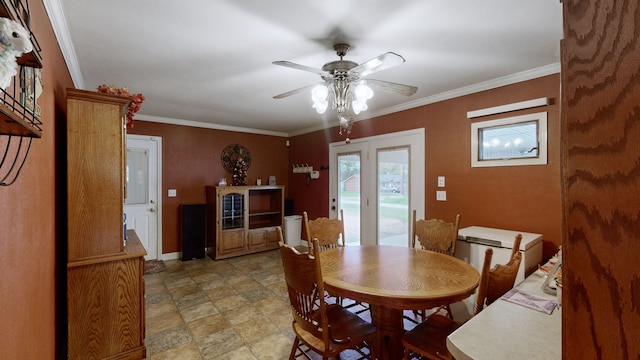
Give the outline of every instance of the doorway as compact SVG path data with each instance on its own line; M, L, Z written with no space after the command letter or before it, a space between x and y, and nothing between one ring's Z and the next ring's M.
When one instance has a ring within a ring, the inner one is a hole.
M415 208L419 216L424 216L424 128L406 131L359 139L352 139L350 145L343 142L330 144L330 163L329 167L330 177L330 217L337 217L340 211L343 211L345 223L345 243L349 245L372 244L402 246L410 246L410 213Z
M147 253L144 260L151 260L162 259L162 228L161 224L162 214L162 199L161 192L162 186L161 182L162 146L161 138L153 136L127 135L127 156L125 172L126 190L125 209L127 229L134 229Z

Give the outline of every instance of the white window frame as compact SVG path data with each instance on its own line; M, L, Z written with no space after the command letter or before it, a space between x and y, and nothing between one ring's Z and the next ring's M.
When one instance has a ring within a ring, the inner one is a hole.
M519 166L534 165L543 165L547 164L547 112L535 113L488 121L477 122L471 123L471 167L477 167ZM511 158L484 160L480 160L479 155L479 151L481 151L482 145L480 141L480 132L485 128L530 122L535 120L538 125L537 133L538 151L538 156L534 157L518 158Z

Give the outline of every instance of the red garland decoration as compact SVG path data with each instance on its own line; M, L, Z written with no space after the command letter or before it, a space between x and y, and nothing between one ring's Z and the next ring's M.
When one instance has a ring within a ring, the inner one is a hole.
M126 129L129 130L134 127L134 115L140 108L142 103L145 99L144 95L140 94L130 94L128 87L121 88L114 85L108 86L104 84L97 87L98 92L102 93L128 97L133 98L128 107Z

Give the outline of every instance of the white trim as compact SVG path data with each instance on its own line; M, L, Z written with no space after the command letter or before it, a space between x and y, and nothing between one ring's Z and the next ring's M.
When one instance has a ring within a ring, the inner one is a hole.
M57 40L65 60L73 82L75 87L79 89L84 89L84 83L75 49L69 33L65 16L59 0L43 0L44 5L54 31Z
M467 117L468 119L479 117L514 111L536 107L548 105L548 100L547 96L542 98L534 99L520 102L487 108L476 110L471 111L467 112Z
M188 120L184 120L169 118L140 114L136 114L136 121L145 121L168 124L186 126L203 128L221 130L237 132L258 134L285 137L289 137L288 133L256 129L209 123Z
M535 113L501 119L478 122L471 123L471 167L486 167L509 166L540 165L547 165L547 112ZM511 158L480 161L478 155L479 144L478 133L481 128L514 124L522 122L532 121L533 120L538 121L538 152L539 156L534 158Z
M506 76L491 80L441 93L431 96L404 103L396 106L386 108L376 112L367 113L368 118L372 118L414 108L443 101L476 93L500 87L530 80L558 73L560 73L560 62Z
M171 252L173 253L168 253L164 254L159 258L157 258L164 261L167 260L180 260L182 255L182 253L180 252Z
M329 152L329 207L336 205L331 199L337 199L338 192L337 175L337 157L339 153L361 152L361 179L377 179L377 150L409 146L410 162L410 171L409 175L410 195L408 206L409 220L411 210L416 209L419 217L423 217L425 206L425 169L424 165L425 153L425 128L417 128L404 131L354 139L347 145L344 141L329 143ZM361 191L361 216L360 235L362 244L377 244L378 236L378 226L370 226L366 219L378 219L376 200L378 188L377 180L372 183L363 181ZM336 217L338 212L330 210L329 217ZM409 245L410 229L407 240L407 246Z

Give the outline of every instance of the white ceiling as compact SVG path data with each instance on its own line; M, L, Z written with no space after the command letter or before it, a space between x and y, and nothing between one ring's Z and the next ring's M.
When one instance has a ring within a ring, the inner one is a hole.
M370 75L370 78L418 86L418 92L411 97L379 92L369 102L369 110L360 114L359 119L382 115L485 89L559 72L559 43L562 36L562 12L560 0L374 0L333 0L313 1L291 0L108 0L44 0L76 87L94 91L100 84L128 86L133 93L144 93L146 100L136 118L153 121L193 125L287 136L336 125L335 111L319 115L311 108L310 95L300 94L277 100L272 96L320 81L320 76L309 72L273 65L274 60L285 60L319 69L324 63L338 59L333 49L333 43L346 42L353 45L345 59L361 63L389 51L402 55L406 60L404 64Z

